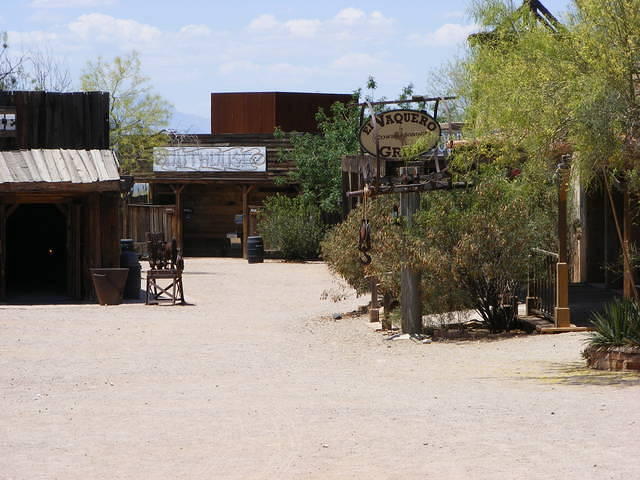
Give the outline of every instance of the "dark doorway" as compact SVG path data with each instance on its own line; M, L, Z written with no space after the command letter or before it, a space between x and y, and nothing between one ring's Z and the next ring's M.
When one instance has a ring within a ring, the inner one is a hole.
M36 295L66 295L67 270L66 233L66 217L54 204L26 204L19 206L7 220L7 288L9 296Z

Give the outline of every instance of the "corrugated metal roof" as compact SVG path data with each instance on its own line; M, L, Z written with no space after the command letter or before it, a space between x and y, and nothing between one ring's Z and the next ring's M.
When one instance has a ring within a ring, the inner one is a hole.
M34 149L33 149L32 150L0 151L0 184L35 183L72 183L76 184L89 183L110 182L119 180L118 162L114 153L109 150Z

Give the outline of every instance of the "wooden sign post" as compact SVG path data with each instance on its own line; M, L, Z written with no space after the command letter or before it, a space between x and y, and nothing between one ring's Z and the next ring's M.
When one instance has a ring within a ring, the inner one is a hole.
M401 310L401 327L403 333L415 334L422 333L422 316L421 303L420 272L410 266L404 265L401 270L401 296L400 300ZM413 218L415 213L419 210L420 204L420 192L404 192L400 194L400 214L405 220L406 229L411 229L413 225ZM400 176L409 174L408 169L404 167L400 169Z

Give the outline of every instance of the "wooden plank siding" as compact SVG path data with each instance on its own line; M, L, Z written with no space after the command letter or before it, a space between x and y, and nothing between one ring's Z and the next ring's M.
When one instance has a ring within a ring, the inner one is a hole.
M176 205L151 205L129 204L126 209L126 218L123 229L123 236L133 240L136 251L142 255L146 255L146 232L163 233L163 241L170 241L177 236L176 229Z
M0 107L11 107L16 109L16 137L0 137L0 150L61 148L74 149L109 149L109 94L104 92L57 93L51 92L13 92L1 91L0 96Z

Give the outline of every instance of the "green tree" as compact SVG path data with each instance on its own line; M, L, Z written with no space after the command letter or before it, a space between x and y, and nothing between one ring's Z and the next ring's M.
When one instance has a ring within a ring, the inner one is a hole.
M358 125L359 111L356 106L337 102L331 106L329 113L321 109L316 115L319 130L317 134L308 133L291 136L291 150L283 152L282 160L296 163L296 167L289 175L289 180L298 183L301 189L301 194L305 201L319 207L323 212L334 213L341 211L341 158L346 155L356 154L359 148L358 137ZM354 95L354 103L357 103L358 95Z
M576 0L564 25L542 22L527 6L534 2L525 2L522 8L515 9L510 2L499 0L477 0L473 10L476 22L485 28L483 33L472 38L468 56L461 65L466 77L461 91L468 100L467 124L472 135L486 140L492 137L525 152L526 156L551 172L560 154L573 151L573 167L586 186L596 181L605 185L618 184L624 189L635 192L640 191L640 46L640 0ZM621 240L627 272L631 272L628 249Z
M462 92L469 102L466 121L471 133L484 138L495 135L525 150L531 158L555 159L555 155L568 145L575 151L575 164L585 181L601 174L604 168L622 170L632 177L637 175L637 161L640 156L639 96L640 88L640 0L582 0L574 4L565 26L551 29L526 8L513 9L511 2L496 0L478 0L473 10L476 22L484 28L485 34L472 37L468 54L461 66L465 74Z
M168 124L171 114L172 106L160 96L152 92L148 77L144 76L141 71L141 63L138 53L134 51L123 57L115 57L111 63L106 62L101 58L94 62L88 62L81 77L82 89L86 91L104 91L109 92L111 99L109 115L110 125L110 142L119 157L124 172L140 171L151 168L153 147L165 144L168 140L163 130Z

